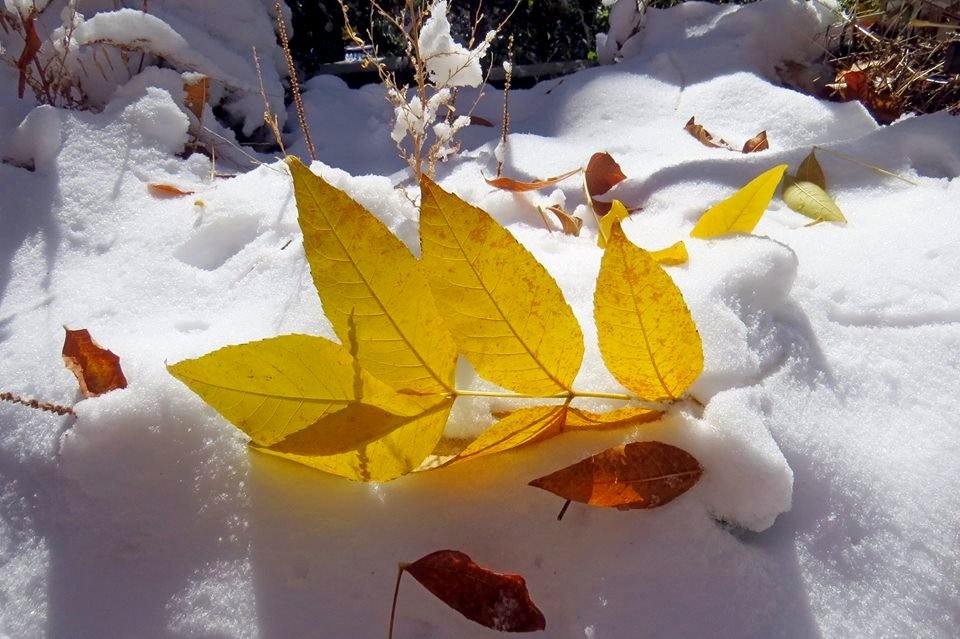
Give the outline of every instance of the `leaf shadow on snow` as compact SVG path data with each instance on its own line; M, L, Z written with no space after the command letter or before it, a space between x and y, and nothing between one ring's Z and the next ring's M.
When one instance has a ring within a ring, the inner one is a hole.
M384 633L398 564L446 547L464 551L484 566L524 575L534 601L546 614L548 636L648 637L689 636L816 639L821 636L812 617L791 534L774 529L743 542L720 527L695 499L680 499L659 510L622 512L574 505L561 522L555 519L563 500L526 486L528 480L557 468L558 459L577 460L595 448L622 440L623 433L559 438L524 451L400 479L380 486L353 483L317 473L282 460L255 456L251 468L253 571L261 637L307 636L322 628L322 636L376 636ZM397 622L398 636L485 638L489 631L454 614L409 579L401 587Z

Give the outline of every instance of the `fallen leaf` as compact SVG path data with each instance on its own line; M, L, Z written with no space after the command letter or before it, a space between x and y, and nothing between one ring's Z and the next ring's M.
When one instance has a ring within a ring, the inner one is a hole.
M660 442L635 442L609 449L548 475L531 481L529 485L551 492L565 499L596 506L615 507L622 510L654 508L668 503L694 486L702 475L703 469L693 456L679 448Z
M420 231L423 265L428 275L437 306L461 353L467 358L481 377L516 392L544 395L568 392L581 365L584 349L582 331L559 287L543 266L507 231L482 210L445 191L425 176L421 181L421 206ZM433 337L429 331L422 331L429 338Z
M553 205L544 208L538 207L541 211L550 211L560 222L563 233L567 235L579 236L583 224L583 220L577 217L569 215L559 205Z
M65 366L76 376L82 394L86 397L95 397L116 389L126 388L127 381L121 369L119 357L111 351L103 348L93 340L88 330L84 329L74 330L64 327L66 334L62 355Z
M410 396L400 394L361 368L345 347L320 337L293 334L225 347L196 359L185 360L169 366L168 371L192 390L259 445L269 446L317 422L324 417L358 402L379 408L391 414L411 416L420 414L424 408Z
M769 149L769 145L766 131L762 131L755 136L747 141L744 145L742 151L744 154L762 151Z
M526 182L506 177L484 178L489 185L499 189L514 192L526 192L538 190L551 186L561 181L579 173L581 169L577 168L561 175L534 181Z
M796 176L797 181L810 182L818 186L825 191L827 190L827 184L824 172L815 155L815 149L812 149L810 153L801 163L798 168Z
M646 251L630 243L619 226L614 226L610 243L603 255L594 296L595 317L601 354L608 369L619 382L642 398L653 401L678 399L701 373L703 368L702 342L693 319L680 291L665 270Z
M209 87L210 81L209 77L197 74L191 74L191 79L185 81L184 88L184 103L188 110L197 118L198 122L202 122L203 108L207 102L209 97Z
M842 223L846 222L845 217L829 195L818 185L809 181L803 181L786 174L783 179L783 187L782 196L785 203L793 210L815 220L819 220Z
M457 460L460 460L498 453L527 444L541 441L561 433L568 407L564 405L526 407L512 412L511 412L485 431L465 449L459 454Z
M470 115L470 125L487 127L491 128L495 126L491 121L482 117L474 115Z
M604 217L610 210L613 203L595 200L597 196L607 193L613 186L625 180L627 176L623 173L619 165L608 152L593 153L584 171L584 183L588 201L598 217Z
M452 390L457 358L456 346L434 303L423 267L404 244L375 216L345 193L315 174L295 157L287 159L292 176L305 252L324 311L342 343L355 345L357 358L364 369L396 390L417 393L444 393Z
M544 630L546 625L545 617L530 598L526 583L522 576L495 572L477 565L466 553L454 550L441 550L429 554L410 564L401 564L397 584L399 589L399 578L405 570L437 598L472 621L492 629L503 632L528 632ZM390 613L390 636L393 629L394 611Z
M687 131L703 145L712 148L721 148L729 150L734 150L727 142L722 139L714 141L713 135L706 130L703 126L695 122L695 117L691 117L683 128Z
M18 97L22 99L24 97L29 65L34 61L42 46L42 42L36 30L34 14L22 20L22 25L25 36L24 48L17 62L17 67L19 71L18 88Z
M160 183L148 183L147 187L148 191L152 196L163 199L180 197L192 194L195 191L185 190L172 185Z
M650 251L650 255L658 264L670 266L680 265L685 263L690 259L684 242L679 241L669 247L655 251Z
M619 226L629 215L628 209L618 200L613 200L608 213L598 220L598 231L597 245L601 248L606 248L607 244L614 226Z
M756 226L767 207L787 167L784 163L771 169L754 179L734 194L716 205L703 214L690 233L691 237L703 239L736 233L750 233Z

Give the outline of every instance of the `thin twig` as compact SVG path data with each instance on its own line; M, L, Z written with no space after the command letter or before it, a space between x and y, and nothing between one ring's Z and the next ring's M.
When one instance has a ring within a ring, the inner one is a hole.
M32 408L61 415L76 415L72 408L56 404L45 402L40 402L35 399L24 399L18 396L8 392L0 392L0 400L23 405Z
M293 97L296 108L299 123L311 160L316 161L318 158L313 144L309 126L307 121L297 74L289 44L289 40L280 0L275 0L275 14L282 46L288 69Z

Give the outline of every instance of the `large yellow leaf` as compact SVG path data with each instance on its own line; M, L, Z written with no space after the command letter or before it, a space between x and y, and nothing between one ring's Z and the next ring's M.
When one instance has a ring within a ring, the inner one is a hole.
M446 192L425 176L420 183L422 196L420 230L423 260L439 309L459 348L481 376L503 387L522 393L549 395L568 392L580 366L584 349L581 329L556 283L537 260L485 212Z
M567 405L553 405L551 406L537 406L516 410L500 420L485 431L459 454L457 460L465 459L494 454L546 439L561 432L567 411Z
M313 173L295 157L287 160L292 175L306 254L325 313L343 344L354 344L356 356L366 370L395 389L423 393L442 393L451 391L456 365L456 347L437 311L420 264L401 241L381 222L357 202Z
M445 399L429 407L425 412L413 417L401 417L378 410L355 405L320 422L315 426L300 432L270 447L253 447L258 451L300 463L325 472L357 481L385 482L415 471L434 449L442 436L453 403L453 399ZM344 452L330 452L337 449L324 430L332 424L323 424L331 419L339 420L332 425L339 428L348 428L352 424L372 432L380 429L384 434ZM361 422L376 421L377 425ZM420 398L425 405L428 398Z
M340 345L320 337L293 334L240 345L228 346L195 359L187 360L168 366L168 371L259 444L270 445L353 403L360 402L397 415L416 415L423 411L422 405L409 396L398 393L362 369L348 351Z
M655 401L670 400L678 397L698 378L703 366L702 344L696 327L681 293L669 276L648 253L628 241L619 226L615 225L602 260L595 293L595 312L600 350L607 367L618 381L644 399Z
M784 163L765 172L750 182L730 197L711 208L703 215L691 231L691 237L704 239L733 233L750 233L756 226L767 207L787 167Z

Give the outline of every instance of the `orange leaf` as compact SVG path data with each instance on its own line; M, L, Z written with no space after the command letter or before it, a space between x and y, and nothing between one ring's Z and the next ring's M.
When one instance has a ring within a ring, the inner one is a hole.
M559 220L564 234L575 236L579 236L580 231L582 227L583 220L577 217L569 215L559 205L552 205L540 210L550 211Z
M664 505L690 489L701 477L703 470L698 461L688 453L676 447L660 442L638 442L612 448L587 458L568 467L532 481L530 485L546 490L566 499L598 506L615 507L622 510L652 508Z
M86 329L72 330L65 327L66 337L62 352L65 366L77 377L81 393L86 397L94 397L116 389L121 389L127 387L127 381L121 369L119 357L110 351L103 348L94 341Z
M441 550L429 554L410 564L401 564L400 572L406 571L437 598L469 619L486 627L503 632L531 632L545 629L546 622L543 614L531 600L524 578L520 575L499 573L481 567L463 552L452 550ZM392 635L393 614L391 614L391 631Z
M147 186L148 191L152 196L163 199L180 197L195 193L192 191L184 190L172 185L160 183L149 183Z
M206 76L200 76L198 79L186 82L184 86L184 104L197 119L198 121L202 121L203 107L208 100L210 79Z
M502 190L513 192L525 192L539 190L555 184L580 172L580 167L561 175L541 180L537 180L530 182L525 182L505 177L489 178L483 177L489 185Z
M727 142L722 139L714 142L713 135L706 130L702 125L696 124L695 117L691 117L683 128L704 145L711 148L722 148L730 150L733 148Z
M27 77L27 69L34 60L42 45L41 39L36 31L34 17L32 15L22 21L25 37L24 48L17 63L17 67L19 71L18 90L18 97L22 99L24 95Z
M597 201L596 196L606 193L614 186L627 178L618 164L608 152L592 154L584 173L585 188L590 202L597 216L601 217L607 214L612 206L611 202Z
M749 153L757 152L769 149L769 145L766 131L764 130L759 133L744 144L742 151L744 154Z

